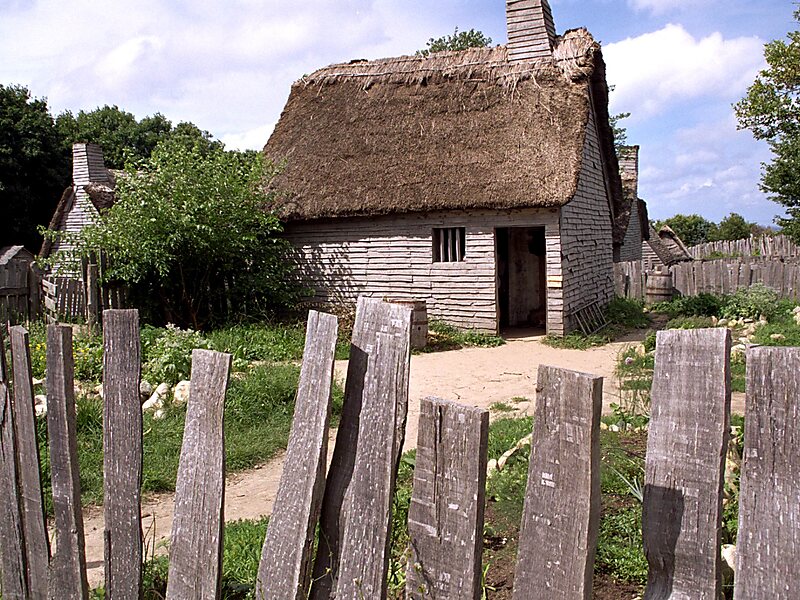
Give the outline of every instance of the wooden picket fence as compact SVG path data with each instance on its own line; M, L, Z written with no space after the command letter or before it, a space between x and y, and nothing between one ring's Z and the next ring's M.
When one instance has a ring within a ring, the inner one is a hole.
M330 468L325 470L337 318L310 311L294 419L284 470L264 543L256 585L256 599L378 599L386 597L393 490L403 441L408 403L411 308L363 298L358 301L342 415ZM730 332L718 329L658 333L646 466L642 530L650 568L645 598L720 598L720 526L725 455L728 447L730 400ZM4 363L0 383L0 558L3 598L88 598L75 438L75 416L70 327L48 326L47 419L53 489L55 548L51 554L42 505L26 331L11 327L13 395ZM512 598L590 598L600 510L599 437L603 379L590 375L542 365L539 370L531 456ZM735 598L799 598L800 589L800 348L755 348L748 355L745 449L742 469ZM488 411L431 398L422 401L409 524L408 599L480 599L481 559L487 461ZM191 389L176 489L167 590L167 599L217 599L220 593L225 478L223 410L231 356L198 349L193 354ZM138 389L141 359L137 312L116 310L104 313L105 598L139 599L142 592L142 536L139 493L142 470L142 421ZM320 546L313 551L316 527Z
M65 322L84 322L91 326L97 324L103 309L116 309L124 307L126 300L124 287L117 285L100 285L100 272L97 264L83 263L82 279L49 276L42 279L42 295L45 315L48 323Z
M40 316L40 291L41 272L35 264L33 255L21 246L12 246L0 250L0 323L22 323Z
M751 237L733 241L725 240L699 244L688 249L690 254L695 258L706 258L713 255L721 255L729 257L757 256L766 257L800 257L800 248L790 239L781 233L780 235Z

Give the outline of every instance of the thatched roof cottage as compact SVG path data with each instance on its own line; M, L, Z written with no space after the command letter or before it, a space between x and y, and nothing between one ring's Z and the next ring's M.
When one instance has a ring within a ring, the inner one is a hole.
M263 152L286 167L272 184L283 193L276 206L286 223L286 236L294 245L302 283L314 290L313 300L326 303L352 303L360 295L426 300L430 316L461 326L494 332L505 326L545 325L549 334L561 335L577 327L576 313L593 302L604 306L613 296L612 260L614 244L621 244L630 211L625 206L608 116L605 67L599 45L584 28L557 36L547 0L507 0L508 46L339 64L320 69L295 83L282 115Z

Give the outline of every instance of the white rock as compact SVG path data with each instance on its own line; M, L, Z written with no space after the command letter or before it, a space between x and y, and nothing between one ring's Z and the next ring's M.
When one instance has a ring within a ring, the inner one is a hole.
M163 419L165 415L163 408L158 408L153 414L153 419Z
M101 398L105 397L103 395L103 384L99 384L94 388L94 392L97 393Z
M734 354L744 353L746 351L746 347L745 344L735 344L731 349L731 353Z
M142 410L162 409L164 400L169 393L170 389L168 384L162 382L156 389L150 398L142 404Z
M611 425L609 429L613 432L618 432L620 431L620 427L618 425L614 424L612 425Z
M32 377L32 383L35 387L37 385L41 385L45 383L45 379L38 379L34 377L33 379Z
M785 335L779 333L775 333L770 335L770 339L774 341L781 341L786 339Z
M175 388L174 393L174 401L177 405L181 405L186 404L189 398L190 386L190 381L184 380L178 383Z
M141 379L139 389L140 396L143 400L148 398L152 395L153 391L152 385L148 381Z
M795 314L800 314L800 305L799 305L792 309L792 313Z
M163 397L165 397L169 394L170 390L170 386L166 383L162 383L157 386L155 393Z
M723 544L721 548L721 554L723 560L731 570L735 572L736 552L736 545L732 544Z
M729 320L724 318L721 318L717 323L718 326L725 326L729 324Z

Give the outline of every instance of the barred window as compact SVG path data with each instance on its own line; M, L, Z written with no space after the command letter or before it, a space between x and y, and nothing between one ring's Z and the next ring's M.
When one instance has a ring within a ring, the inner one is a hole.
M432 237L433 247L433 262L460 262L464 260L465 252L465 227L456 227L454 228L434 228Z

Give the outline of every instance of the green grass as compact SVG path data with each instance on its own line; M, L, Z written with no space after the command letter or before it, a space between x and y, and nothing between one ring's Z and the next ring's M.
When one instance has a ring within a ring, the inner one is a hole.
M496 347L506 343L501 337L474 330L461 329L441 321L431 320L429 325L428 343L422 352L434 352L459 349L465 347Z

